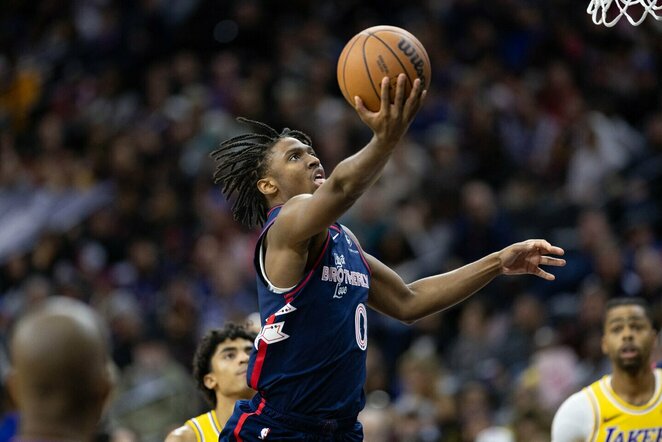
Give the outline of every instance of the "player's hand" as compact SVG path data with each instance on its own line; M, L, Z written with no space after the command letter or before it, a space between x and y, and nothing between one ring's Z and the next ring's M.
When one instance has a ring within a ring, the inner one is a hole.
M389 77L383 77L381 84L381 100L380 109L376 112L372 112L367 109L359 96L355 97L356 111L363 122L372 129L376 137L381 141L388 143L396 143L405 133L425 98L427 91L424 90L420 79L415 79L409 96L405 99L406 75L401 73L397 79L393 102L391 102L390 94L391 86Z
M554 280L555 276L541 269L540 266L554 266L556 267L565 266L566 260L545 255L549 254L562 256L564 252L563 248L553 246L545 240L537 239L516 243L498 252L501 263L501 272L506 275L531 274L535 275L547 280Z

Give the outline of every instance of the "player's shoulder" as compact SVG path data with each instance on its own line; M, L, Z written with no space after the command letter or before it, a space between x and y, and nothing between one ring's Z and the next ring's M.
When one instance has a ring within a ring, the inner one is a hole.
M571 395L561 404L556 413L554 419L562 419L566 416L574 420L579 415L592 414L592 410L590 401L586 387L582 390L578 391Z
M280 206L280 210L278 216L279 218L286 217L292 213L296 213L300 210L304 210L302 205L311 198L314 194L304 193L292 197Z
M270 221L263 227L268 230L267 234L271 237L276 232L282 231L289 232L293 225L296 225L296 221L306 216L307 209L306 202L308 200L312 197L312 194L300 194L291 198L283 204L272 207L269 211L267 216Z
M197 438L195 433L189 425L185 424L173 430L166 436L165 442L197 442Z
M357 244L360 244L357 237L356 236L351 230L350 228L343 224L337 223L337 224L345 233L348 236Z
M593 412L586 389L582 389L568 397L560 406L554 416L552 424L552 442L571 442L587 440L591 433L594 419Z

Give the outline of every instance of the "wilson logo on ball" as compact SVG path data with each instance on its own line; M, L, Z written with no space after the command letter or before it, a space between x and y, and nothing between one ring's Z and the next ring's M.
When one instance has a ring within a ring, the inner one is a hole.
M427 84L425 75L424 70L424 61L411 43L404 39L401 39L398 44L398 48L408 57L415 69L418 76L423 84Z

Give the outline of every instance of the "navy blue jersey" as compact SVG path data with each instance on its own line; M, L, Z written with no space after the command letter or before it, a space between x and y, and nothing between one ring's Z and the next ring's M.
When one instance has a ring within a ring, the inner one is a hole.
M328 228L326 240L319 256L297 285L283 293L272 292L261 271L260 260L262 241L280 211L280 206L270 210L266 224L256 246L255 259L259 305L262 329L255 342L255 349L250 358L247 376L249 385L260 393L270 406L281 411L327 419L356 415L363 407L365 399L363 389L366 375L367 321L366 306L370 281L370 269L358 246L345 231L341 225L336 223Z

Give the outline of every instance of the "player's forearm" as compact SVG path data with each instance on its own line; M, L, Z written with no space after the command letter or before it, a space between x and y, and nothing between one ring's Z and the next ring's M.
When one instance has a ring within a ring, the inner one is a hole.
M338 164L329 178L329 180L333 180L334 187L340 190L344 196L353 202L357 199L379 178L393 151L399 139L392 140L390 139L383 139L375 135L365 147L355 154L347 158Z
M450 272L418 280L408 285L412 295L408 297L403 307L409 321L417 320L433 313L441 311L454 305L469 297L486 285L501 273L501 264L498 253L493 253L483 258Z

